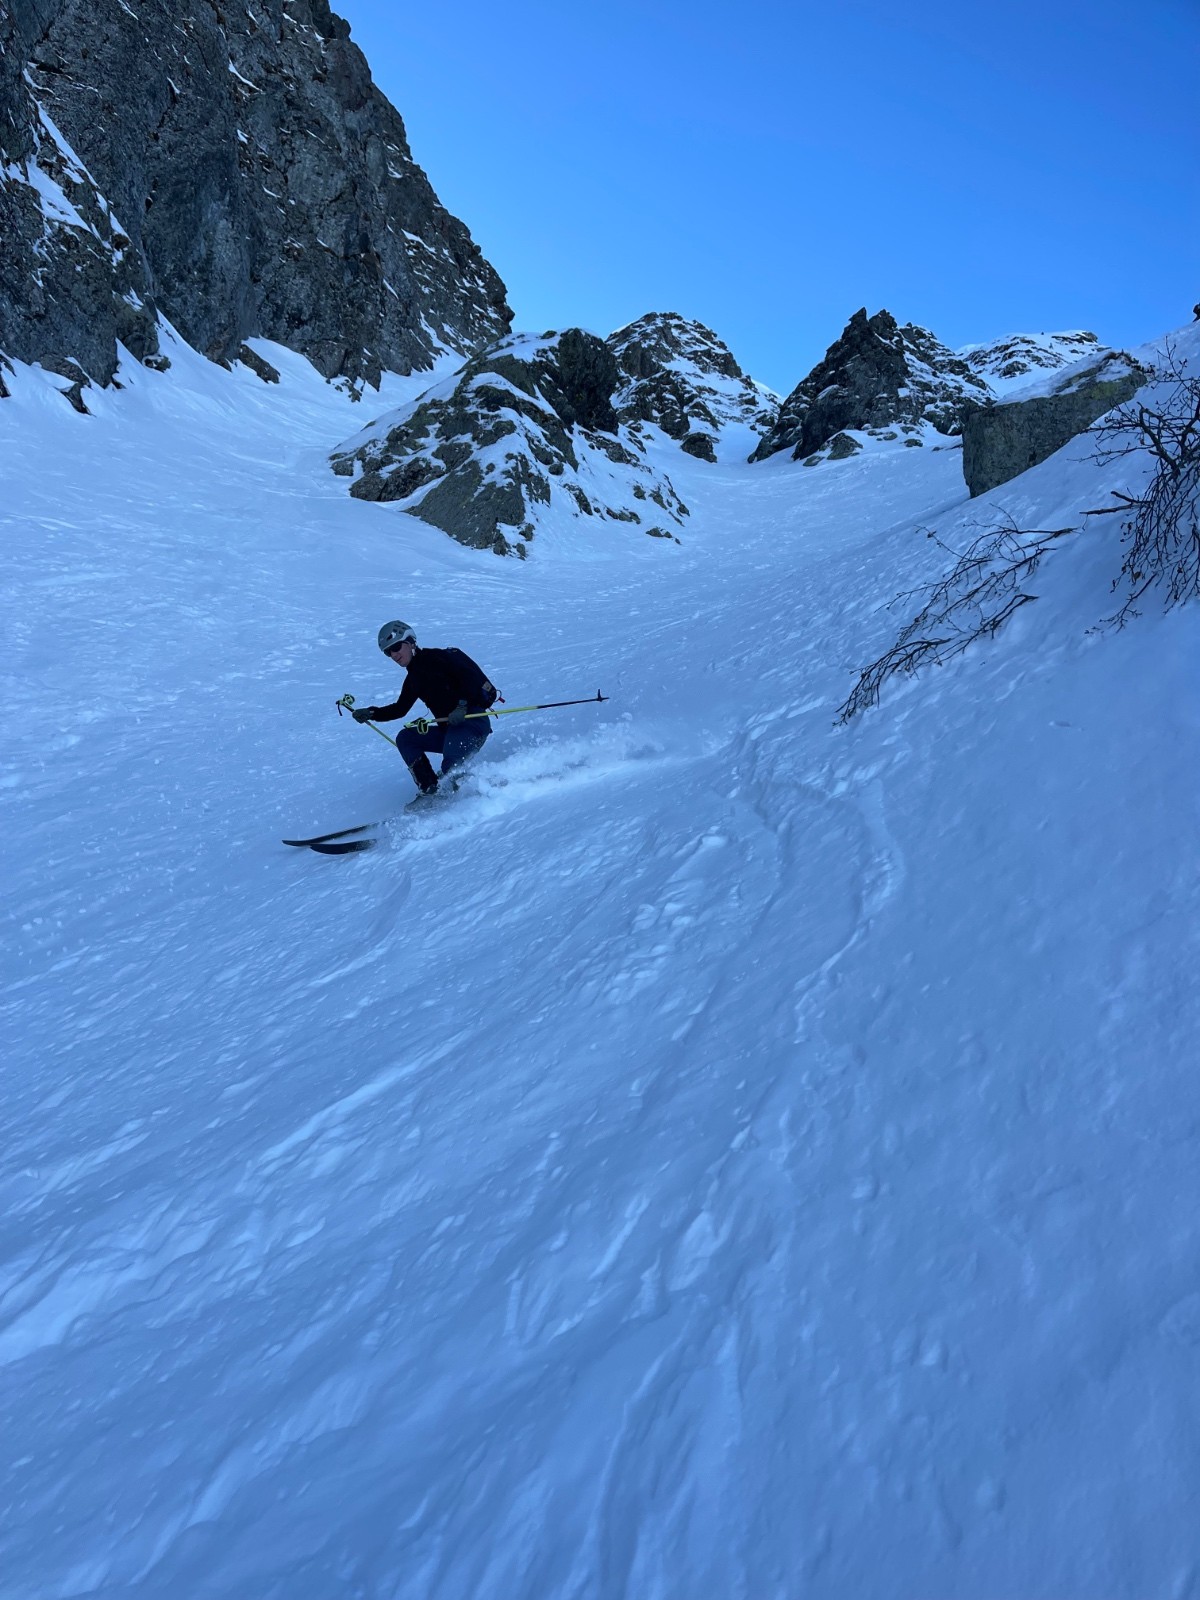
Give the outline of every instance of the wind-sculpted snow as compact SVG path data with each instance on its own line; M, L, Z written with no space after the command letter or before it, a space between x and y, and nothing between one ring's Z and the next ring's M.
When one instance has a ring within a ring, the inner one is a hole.
M972 503L953 452L868 450L828 472L694 460L653 442L693 510L687 543L586 544L552 505L543 561L500 563L398 510L348 497L326 463L355 414L297 355L263 344L281 384L216 369L179 343L168 375L135 367L82 418L35 372L17 367L0 420L4 502L4 1005L0 1015L0 1360L7 1400L0 1560L5 1600L66 1596L406 1600L694 1600L694 1596L1185 1595L1195 1573L1198 1188L1192 1106L1200 907L1186 837L1198 770L1195 627L1186 609L1099 636L1120 554L1110 518L1045 562L1033 604L994 640L839 730L833 710L890 625L881 603L935 574L979 519L1001 508L1027 525L1062 526L1102 491L1082 441ZM334 713L340 693L383 701L402 679L375 647L376 626L393 614L479 658L512 705L604 690L606 703L502 720L462 790L438 815L400 814L412 784L382 740ZM279 838L390 816L380 850L339 860L286 849ZM391 384L384 405L412 404L414 385Z

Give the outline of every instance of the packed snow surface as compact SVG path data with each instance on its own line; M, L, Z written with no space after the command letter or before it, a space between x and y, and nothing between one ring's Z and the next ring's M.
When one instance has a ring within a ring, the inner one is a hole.
M820 468L668 461L692 516L680 546L582 517L541 531L527 563L467 550L395 509L351 500L326 453L405 388L354 407L286 352L263 346L284 383L220 371L176 346L170 374L131 369L78 417L40 373L19 371L0 410L5 722L0 1351L5 1399L0 1575L3 1599L756 1600L1188 1596L1200 1592L1200 1120L1196 1098L1200 652L1188 609L1096 634L1119 563L1117 518L1094 518L1037 573L1038 603L953 666L902 685L856 725L834 728L834 708L903 620L880 605L942 570L947 556L1004 507L1027 527L1073 526L1104 494L1085 441L969 505L956 449L880 449ZM374 644L389 617L479 658L513 705L606 692L606 704L502 719L466 787L439 815L398 817L377 852L334 860L279 840L397 814L413 791L395 752L334 710L338 695L390 699L403 680Z

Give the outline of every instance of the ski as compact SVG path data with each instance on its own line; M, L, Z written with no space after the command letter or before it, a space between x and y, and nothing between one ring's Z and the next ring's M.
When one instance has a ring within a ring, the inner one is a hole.
M382 825L378 821L334 831L309 838L281 840L287 845L298 847L308 847L312 848L328 841L340 839L367 832L371 829Z
M308 848L318 853L337 855L359 853L377 847L378 839L364 839L356 837L386 825L385 819L305 838L281 840L285 845ZM418 811L431 807L435 808L453 795L460 785L456 777L444 782L439 789L429 794L419 794L404 807L405 812Z
M380 841L373 839L355 839L324 841L320 840L308 846L315 853L334 855L345 855L367 851L376 847Z

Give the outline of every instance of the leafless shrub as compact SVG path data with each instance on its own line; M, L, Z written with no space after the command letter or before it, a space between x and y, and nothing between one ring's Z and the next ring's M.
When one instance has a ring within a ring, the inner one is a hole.
M1124 514L1122 567L1113 587L1127 590L1125 600L1109 622L1120 627L1137 613L1137 603L1152 587L1163 589L1165 610L1200 595L1200 378L1188 375L1187 364L1169 344L1165 361L1153 374L1150 399L1138 398L1114 410L1096 427L1097 447L1094 458L1104 466L1148 451L1154 467L1142 493L1134 495L1112 490L1115 505L1088 512L1084 515Z
M894 675L911 674L928 665L940 665L965 651L974 641L993 636L1019 608L1037 597L1024 589L1051 543L1076 529L1021 530L1010 517L1003 525L982 532L960 553L936 540L956 558L952 570L935 582L897 596L887 609L923 596L924 602L888 651L862 671L853 691L838 709L838 721L845 724L862 711L878 703L882 685Z
M1148 589L1162 587L1165 609L1200 596L1200 378L1190 375L1174 344L1168 344L1164 361L1150 376L1148 391L1110 413L1092 429L1097 442L1093 458L1102 465L1149 454L1153 471L1140 495L1110 490L1116 504L1083 512L1083 516L1124 515L1122 567L1112 589L1127 588L1127 597L1108 623L1123 627ZM953 659L978 639L993 636L1018 608L1037 597L1024 588L1052 543L1075 529L1021 530L1010 518L1001 526L980 533L961 553L943 545L956 560L951 570L936 582L895 597L888 608L923 597L923 604L887 652L862 671L852 692L837 711L842 724L879 701L881 688L889 678Z

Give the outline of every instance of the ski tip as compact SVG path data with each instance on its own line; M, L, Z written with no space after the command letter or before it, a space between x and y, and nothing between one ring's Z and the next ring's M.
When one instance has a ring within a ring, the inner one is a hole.
M331 855L346 855L368 851L375 848L379 841L372 839L355 839L355 840L321 842L314 843L308 846L313 852Z

